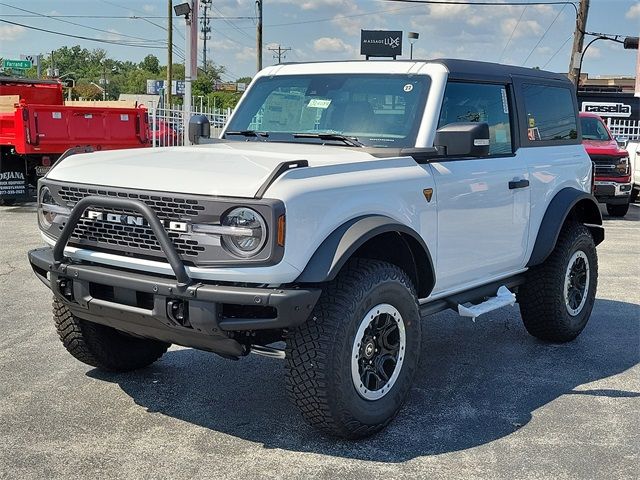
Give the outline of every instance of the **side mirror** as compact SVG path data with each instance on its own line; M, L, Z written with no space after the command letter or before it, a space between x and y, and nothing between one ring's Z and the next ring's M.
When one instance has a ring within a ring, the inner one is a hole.
M190 118L188 128L188 138L192 144L200 144L203 138L210 139L210 123L208 119L205 115L195 115Z
M629 141L629 139L625 137L616 137L616 141L620 148L625 149L627 148Z
M490 141L489 127L487 123L467 122L456 122L444 126L436 131L434 142L434 147L443 149L446 156L475 157L483 157L489 155Z

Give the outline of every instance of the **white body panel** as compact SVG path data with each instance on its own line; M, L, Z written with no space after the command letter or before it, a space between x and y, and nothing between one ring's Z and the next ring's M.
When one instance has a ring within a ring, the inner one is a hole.
M290 170L278 178L268 189L265 197L283 200L286 210L286 241L283 261L272 267L222 268L187 268L189 275L196 279L276 285L294 282L325 238L339 226L352 219L367 215L385 215L412 229L422 237L434 259L437 283L430 298L436 298L524 271L546 209L555 194L566 186L589 192L591 176L591 163L582 145L551 147L520 148L514 156L436 162L419 166L411 157L377 158L357 148L335 146L240 141L192 147L94 153L69 157L49 172L48 178L69 182L137 189L244 198L252 198L278 164L290 160L307 160L310 167ZM341 62L267 67L258 76L327 73L411 73L431 76L430 92L415 146L430 146L433 142L447 76L444 65L419 62ZM73 258L149 272L172 275L171 267L166 263L67 247L66 253ZM529 179L530 187L510 191L509 180ZM435 191L433 198L429 203L422 192L429 187Z
M434 293L481 278L492 276L523 266L525 253L528 243L528 226L530 189L526 188L512 190L508 188L509 181L528 178L526 165L521 155L508 158L489 158L480 161L476 159L429 163L435 179L438 213L437 280Z
M636 189L640 189L640 142L636 140L628 142L627 149L629 156L632 174L632 183Z

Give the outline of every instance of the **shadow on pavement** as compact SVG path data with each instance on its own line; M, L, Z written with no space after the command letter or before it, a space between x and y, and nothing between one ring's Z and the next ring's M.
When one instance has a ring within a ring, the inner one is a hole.
M155 365L142 371L120 375L109 374L95 370L88 372L89 376L118 384L138 405L193 424L261 444L265 447L384 462L402 462L416 457L462 450L481 445L509 435L529 422L533 411L566 394L618 397L638 397L640 393L605 389L590 389L581 385L621 373L637 364L640 359L640 307L634 304L598 299L589 324L581 336L572 343L561 345L544 344L529 336L522 326L517 308L507 309L474 323L463 320L448 312L425 319L422 360L409 401L388 428L375 437L360 442L347 442L325 437L304 423L297 411L287 401L284 385L284 363L276 360L252 356L236 362L224 360L214 355L189 349L170 351Z

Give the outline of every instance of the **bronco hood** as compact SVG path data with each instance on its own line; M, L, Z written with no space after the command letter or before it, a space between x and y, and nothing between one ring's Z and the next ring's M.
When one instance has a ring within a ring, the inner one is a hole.
M195 146L107 151L73 155L64 159L47 174L47 178L60 181L100 186L107 186L145 190L237 197L253 197L279 164L286 161L307 160L310 167L335 163L347 163L374 160L373 156L356 147L324 146L299 143L294 144L259 142L229 142Z

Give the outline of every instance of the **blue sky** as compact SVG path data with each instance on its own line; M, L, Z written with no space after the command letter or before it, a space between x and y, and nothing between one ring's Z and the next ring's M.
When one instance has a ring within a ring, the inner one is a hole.
M285 58L289 61L336 60L361 58L359 54L360 29L388 29L419 32L421 37L414 47L414 58L454 57L541 67L555 71L567 71L576 11L570 5L518 6L416 5L379 0L264 0L264 46L280 45L292 48ZM167 63L164 49L167 1L163 0L0 0L0 19L40 28L110 41L144 43L145 48L99 43L54 35L0 22L0 58L18 58L20 54L44 53L61 46L79 44L87 48L103 48L114 58L138 61L151 52ZM251 17L255 16L254 0L213 0L212 38L209 42L209 58L226 67L228 80L255 73L255 21ZM640 2L633 0L591 0L587 31L637 36L640 30ZM590 48L582 70L592 75L634 75L636 54L613 42L599 41ZM85 15L123 17L119 18L48 18L26 13L8 5L47 15ZM184 21L175 19L174 43L181 52L184 48ZM274 63L271 53L265 47L264 66ZM405 53L408 58L409 48L405 38ZM83 26L71 25L62 21L73 22Z

